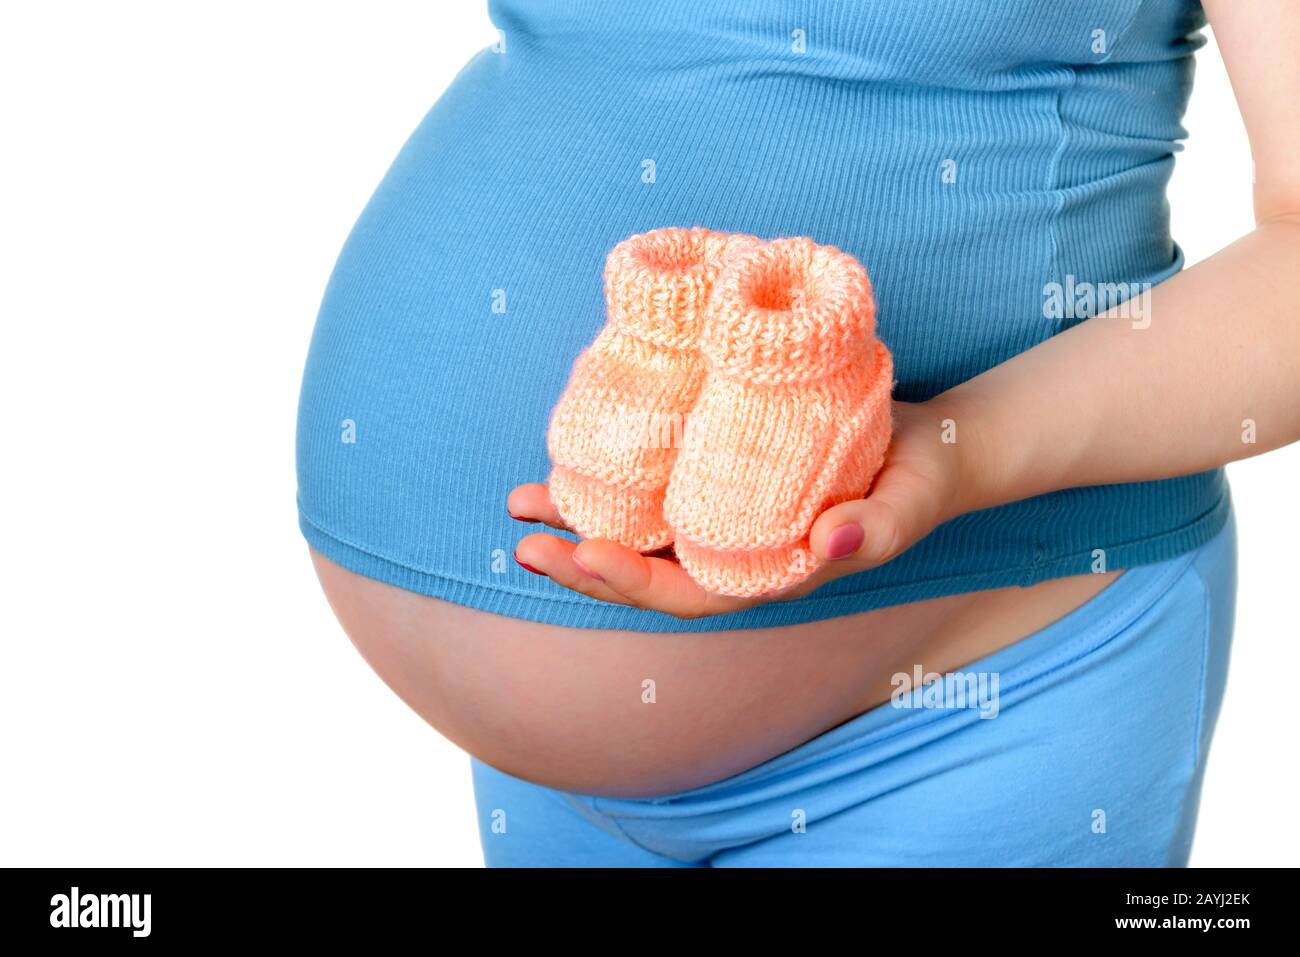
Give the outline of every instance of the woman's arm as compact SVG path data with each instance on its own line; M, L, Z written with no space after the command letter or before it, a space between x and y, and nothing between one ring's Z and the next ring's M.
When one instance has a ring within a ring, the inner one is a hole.
M968 443L970 481L957 509L964 512L1072 486L1162 479L1216 467L1300 440L1300 303L1295 290L1300 277L1300 205L1294 213L1281 212L1215 256L1165 282L1151 292L1149 314L1138 323L1108 314L1089 320L949 391L937 400L957 424L958 442Z
M1214 468L1300 439L1300 64L1300 7L1292 0L1204 0L1250 136L1256 171L1256 230L1218 253L1152 290L1143 316L1120 309L1092 318L923 404L896 403L895 432L888 458L868 498L832 507L819 517L810 534L813 551L830 561L796 593L888 561L955 515L1064 488L1166 478ZM574 544L546 534L521 540L517 555L561 584L595 597L692 617L733 611L754 603L707 594L675 564L599 540ZM559 523L542 485L516 488L509 501L513 514Z

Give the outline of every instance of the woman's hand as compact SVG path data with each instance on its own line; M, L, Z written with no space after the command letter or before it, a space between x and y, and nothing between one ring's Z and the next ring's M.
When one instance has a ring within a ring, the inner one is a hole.
M867 498L833 506L818 517L809 535L813 552L827 562L811 577L792 589L761 599L732 598L706 592L670 557L641 554L608 540L589 540L577 543L544 532L526 536L515 549L518 562L566 587L601 600L664 612L680 618L695 618L737 611L771 600L786 600L808 593L828 581L880 565L905 551L939 524L960 513L975 471L969 464L968 446L956 441L950 419L936 403L894 403L894 433L886 458ZM542 483L515 487L506 505L514 518L565 528Z

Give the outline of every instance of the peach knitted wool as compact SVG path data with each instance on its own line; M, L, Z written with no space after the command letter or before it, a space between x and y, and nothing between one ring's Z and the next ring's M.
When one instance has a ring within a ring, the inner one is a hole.
M675 532L677 557L690 576L712 592L751 598L790 587L813 573L820 564L809 548L808 535L815 518L829 506L865 495L882 463L891 432L892 358L875 336L874 301L866 271L852 256L799 237L735 250L719 276L706 312L700 345L709 371L688 423L666 496L665 517Z
M585 538L606 538L645 552L671 544L674 533L663 517L663 500L687 418L702 386L704 369L697 345L705 307L716 277L729 251L759 242L754 238L697 228L661 228L620 242L606 258L605 281L608 321L594 341L576 360L567 386L553 412L548 433L548 447L554 467L548 482L552 502L571 528Z

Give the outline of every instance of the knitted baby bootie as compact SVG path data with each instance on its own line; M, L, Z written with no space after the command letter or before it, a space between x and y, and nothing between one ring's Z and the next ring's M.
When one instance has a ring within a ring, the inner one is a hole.
M722 263L731 250L758 240L699 228L664 228L628 238L609 252L604 275L609 322L575 362L568 385L552 414L547 444L554 467L548 482L551 499L567 524L584 538L607 538L640 551L653 551L672 543L673 531L663 517L663 499L686 422L703 382L703 364L697 348L704 307Z
M815 518L829 506L865 495L881 465L891 434L892 357L875 337L874 302L866 271L852 256L802 237L740 250L723 268L709 303L700 341L708 372L687 428L666 496L665 516L674 530L676 555L690 576L713 593L752 598L790 587L813 573L820 563L809 549L808 535Z

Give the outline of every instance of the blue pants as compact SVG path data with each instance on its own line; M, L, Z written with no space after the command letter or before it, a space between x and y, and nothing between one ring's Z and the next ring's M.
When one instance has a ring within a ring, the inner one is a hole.
M482 844L488 866L1182 866L1189 857L1206 760L1226 681L1234 608L1236 553L1233 521L1210 542L1175 559L1128 570L1094 599L1050 626L961 670L863 714L759 766L725 780L672 796L648 799L607 798L564 793L519 780L474 760L473 773Z

